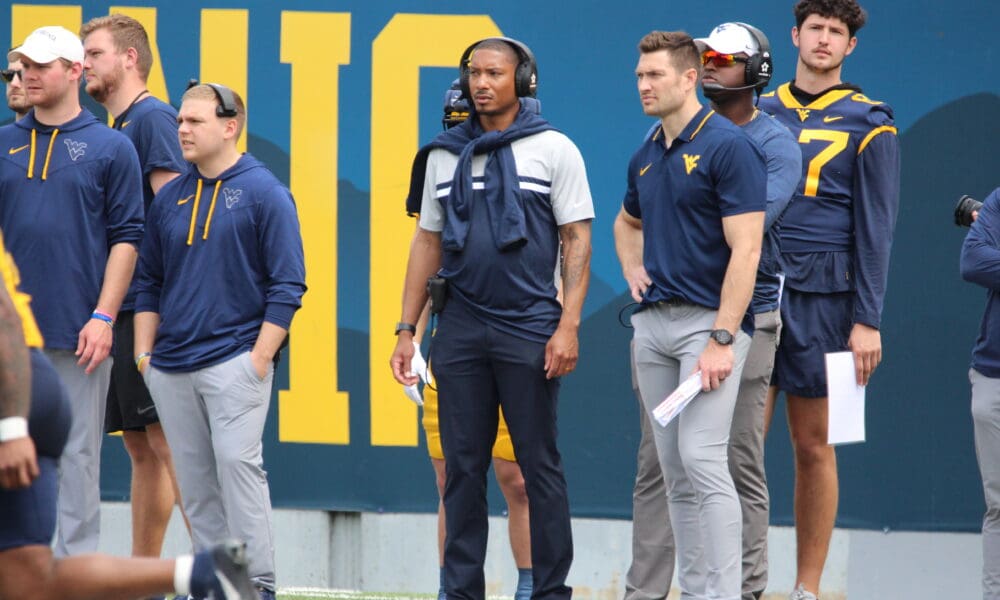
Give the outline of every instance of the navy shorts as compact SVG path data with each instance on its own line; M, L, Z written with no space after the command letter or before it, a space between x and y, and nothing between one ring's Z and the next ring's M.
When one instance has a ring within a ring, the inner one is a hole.
M849 350L847 344L854 321L854 292L822 293L802 292L786 288L782 296L780 310L783 325L772 376L772 384L787 394L808 398L821 398L827 396L827 383L825 361L825 353Z
M39 455L38 460L40 475L29 487L15 490L0 489L0 551L32 545L50 546L55 531L58 489L58 459Z
M105 422L105 433L121 431L144 431L147 425L160 422L154 403L140 374L135 366L134 357L134 312L124 311L119 314L115 324L112 354L113 361L107 399Z
M71 422L71 409L63 387L54 368L40 350L32 349L30 354L32 370L32 404L29 419L29 432L36 446L40 475L29 487L15 490L0 489L0 551L31 545L50 545L55 531L59 460L66 442Z
M41 350L34 349L30 350L32 373L32 396L29 420L29 432L35 444L37 454L58 460L62 454L67 440L71 423L71 410L69 401L64 388L55 369Z

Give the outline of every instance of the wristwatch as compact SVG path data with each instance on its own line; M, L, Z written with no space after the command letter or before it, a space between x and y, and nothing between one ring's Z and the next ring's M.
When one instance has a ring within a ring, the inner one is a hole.
M714 341L720 345L725 346L731 345L733 343L734 339L733 335L727 330L723 329L716 329L711 331L710 336Z
M416 332L416 327L414 324L403 322L398 322L395 329L395 335L398 336L401 331L408 331L413 334L417 333Z

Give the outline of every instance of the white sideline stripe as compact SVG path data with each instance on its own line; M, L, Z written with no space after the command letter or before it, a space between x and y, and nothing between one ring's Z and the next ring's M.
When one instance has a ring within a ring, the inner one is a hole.
M426 600L430 598L436 598L436 594L414 594L408 595L404 593L371 593L354 590L344 590L310 587L288 587L279 589L280 594L308 595L321 599L354 600ZM509 600L510 596L494 595L489 595L488 600Z

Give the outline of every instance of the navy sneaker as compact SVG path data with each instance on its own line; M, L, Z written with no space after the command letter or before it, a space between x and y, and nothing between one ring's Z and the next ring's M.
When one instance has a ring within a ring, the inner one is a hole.
M248 575L247 568L246 547L243 542L227 541L210 549L195 554L190 584L191 596L210 600L257 600L258 596Z

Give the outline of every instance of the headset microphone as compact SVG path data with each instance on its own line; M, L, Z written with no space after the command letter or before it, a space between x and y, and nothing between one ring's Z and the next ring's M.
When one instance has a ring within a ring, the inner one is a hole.
M703 83L702 86L704 92L717 92L740 91L752 89L758 87L758 84L752 85L747 85L735 87L729 87L716 83Z

